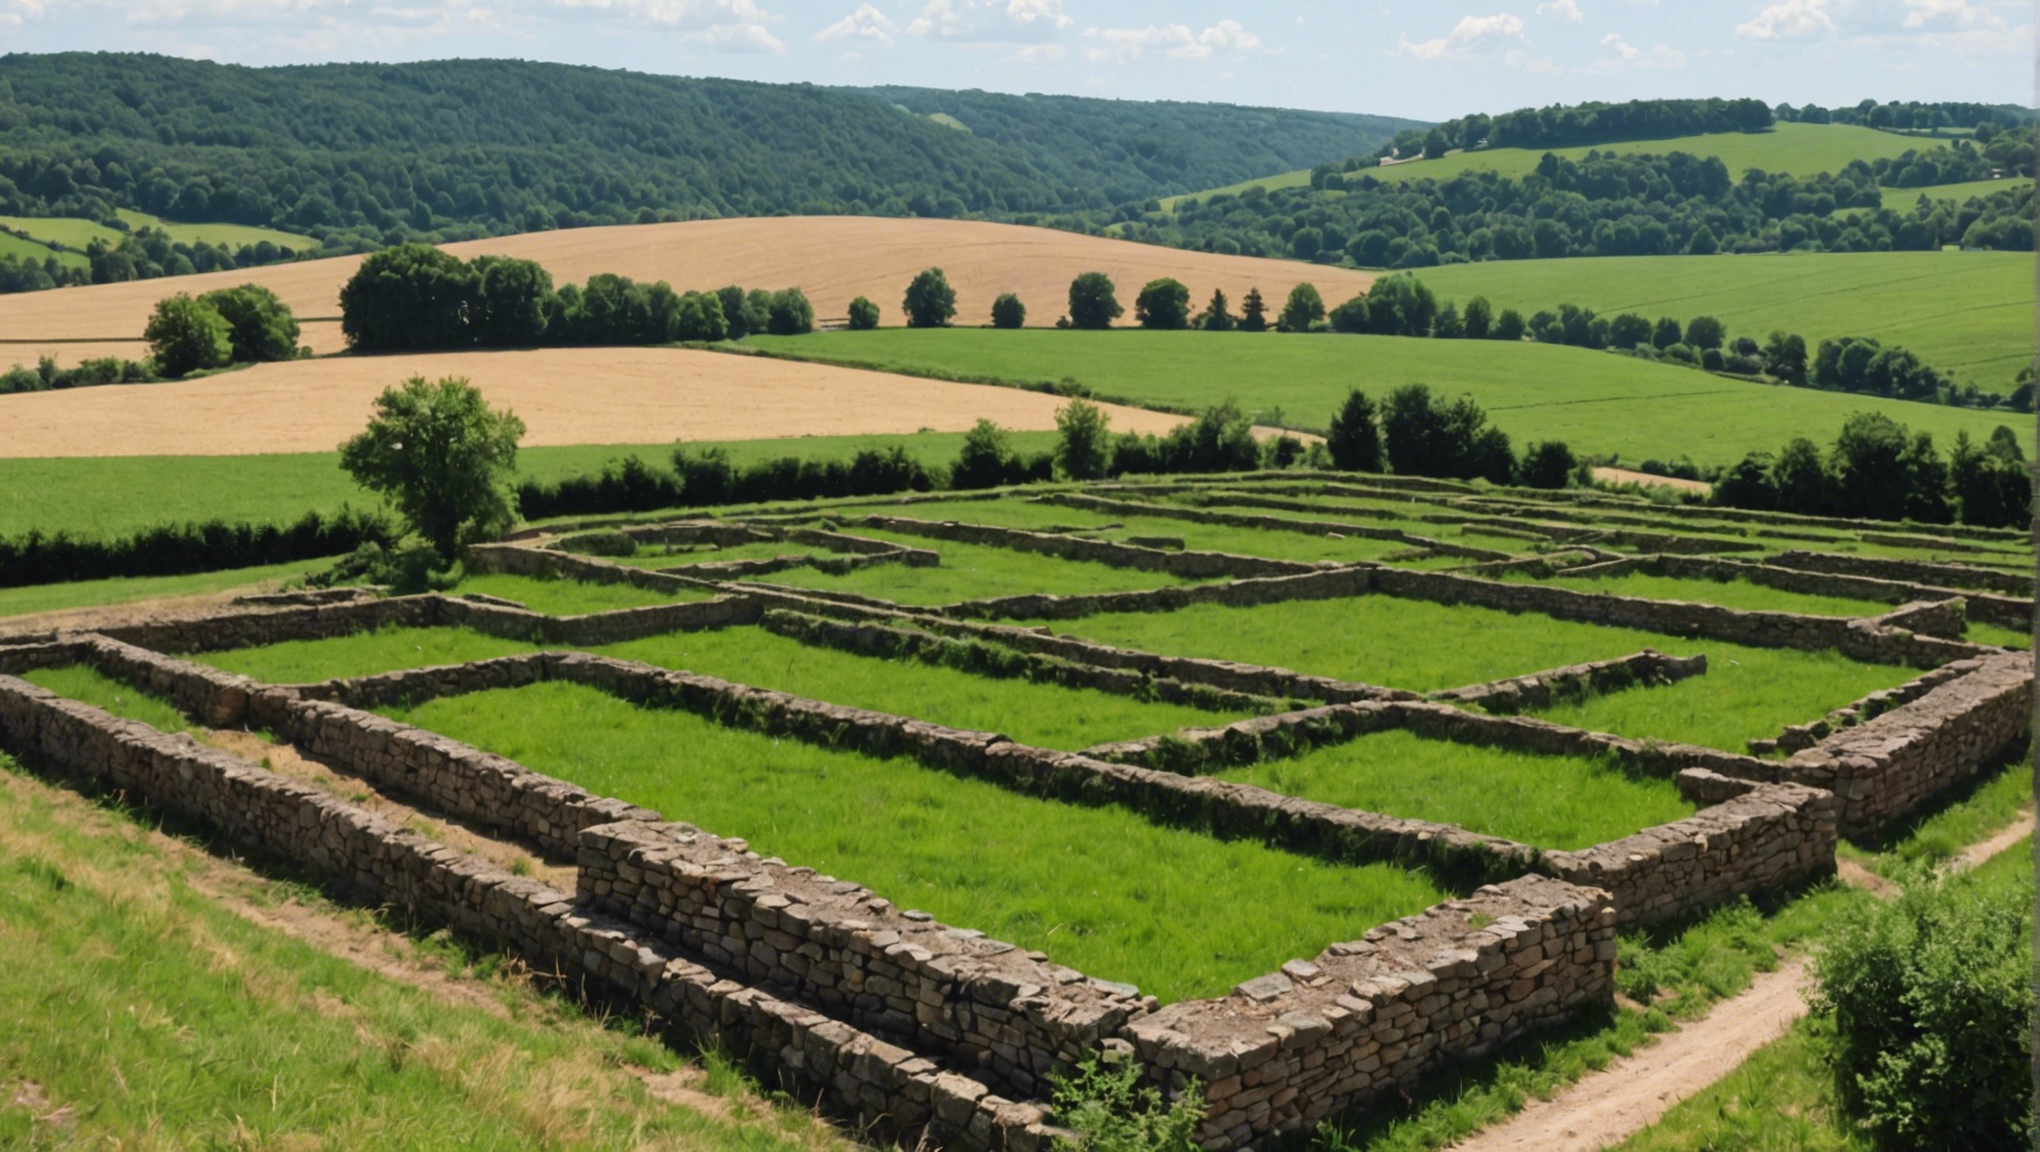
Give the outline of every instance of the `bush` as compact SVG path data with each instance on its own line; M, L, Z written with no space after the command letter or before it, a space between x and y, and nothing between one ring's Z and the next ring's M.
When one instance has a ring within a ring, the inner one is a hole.
M991 309L991 320L994 327L1000 329L1019 329L1024 325L1026 310L1024 303L1014 293L1004 293L996 298Z
M848 310L848 327L852 330L862 331L875 329L878 325L881 312L876 304L864 296L859 296L851 301Z
M984 489L1015 482L1014 476L1022 467L1019 457L1012 448L1008 431L993 421L981 418L967 434L962 450L951 470L950 487L959 490Z
M1378 473L1385 471L1385 461L1374 403L1358 389L1353 389L1333 417L1325 442L1334 466L1343 471L1362 471Z
M1523 484L1533 488L1552 489L1564 488L1569 478L1578 467L1578 462L1573 452L1564 441L1540 441L1531 446L1523 459L1519 474Z
M1081 399L1073 399L1070 403L1057 411L1055 416L1059 437L1055 453L1056 464L1065 475L1075 480L1091 480L1104 476L1110 459L1109 421L1102 409Z
M767 326L769 334L782 336L807 334L813 330L814 314L811 304L800 288L788 288L772 294Z
M397 540L397 527L385 517L343 509L337 514L308 513L290 526L261 525L215 521L156 526L126 537L107 540L74 538L62 532L47 536L35 530L15 539L0 539L0 587L122 577L164 576L267 565L339 555L372 543L387 547Z
M1888 904L1857 905L1844 914L1815 958L1813 1010L1836 1023L1834 1070L1843 1104L1864 1118L1887 1147L2003 1149L2026 1148L2033 1132L2029 994L2032 889L2030 883L1992 888L1970 877L1937 878L1923 869L1901 879L1902 894Z
M1175 1104L1165 1102L1158 1088L1140 1083L1140 1066L1130 1060L1118 1065L1104 1065L1094 1055L1056 1082L1052 1098L1057 1123L1080 1134L1080 1142L1057 1140L1059 1150L1080 1149L1084 1152L1195 1152L1194 1134L1202 1116L1202 1086L1193 1080L1178 1092Z
M907 288L903 301L903 310L907 318L907 327L926 328L947 326L955 314L955 293L940 267L931 267L918 274Z

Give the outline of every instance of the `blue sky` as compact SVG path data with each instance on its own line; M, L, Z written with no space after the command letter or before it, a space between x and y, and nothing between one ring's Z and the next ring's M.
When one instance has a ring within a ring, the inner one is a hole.
M459 57L517 57L675 74L829 84L897 84L1146 99L1204 100L1403 115L1426 120L1547 103L1667 96L1756 96L1771 102L1842 104L1870 98L2030 103L2034 88L2034 5L1981 0L1530 0L1494 7L1316 2L1261 6L1230 0L1185 0L1168 6L1097 0L0 0L0 51L138 50L256 65Z

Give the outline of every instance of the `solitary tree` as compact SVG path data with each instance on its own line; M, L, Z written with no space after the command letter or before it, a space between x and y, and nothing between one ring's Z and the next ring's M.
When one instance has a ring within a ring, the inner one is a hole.
M1305 282L1294 286L1280 315L1278 325L1279 330L1293 332L1309 331L1310 325L1325 318L1325 307L1318 291L1312 284Z
M512 412L490 410L480 392L463 378L447 377L431 383L416 375L397 388L386 389L375 401L376 414L364 431L340 446L341 466L361 485L384 496L441 557L452 562L463 544L499 534L516 521L508 477L515 469L517 446L526 426Z
M1151 329L1181 329L1187 326L1189 318L1189 291L1185 285L1172 278L1161 278L1149 282L1142 289L1136 299L1136 318L1141 327Z
M879 307L869 299L860 295L851 301L848 310L848 325L851 330L871 330L877 327L880 317Z
M181 377L193 371L227 365L231 360L232 348L229 324L213 306L186 293L178 293L159 301L144 330L144 338L149 342L159 371L167 376Z
M1055 457L1056 465L1071 479L1086 480L1102 478L1110 458L1109 421L1105 413L1097 406L1081 399L1075 399L1055 413L1059 436Z
M1019 329L1024 325L1026 310L1024 303L1013 293L1003 293L995 299L991 311L991 319L994 327L1000 329Z
M1374 403L1362 392L1353 388L1331 422L1325 443L1336 469L1347 471L1384 472L1385 463Z
M1242 313L1238 326L1239 330L1246 332L1261 332L1267 329L1265 302L1257 287L1251 287L1242 302Z
M955 293L940 267L931 267L918 274L907 288L903 303L908 327L916 328L946 327L955 314Z
M1123 309L1116 299L1116 288L1108 276L1099 272L1086 272L1075 278L1070 286L1068 316L1072 327L1082 329L1102 329L1110 327L1113 320L1123 314Z

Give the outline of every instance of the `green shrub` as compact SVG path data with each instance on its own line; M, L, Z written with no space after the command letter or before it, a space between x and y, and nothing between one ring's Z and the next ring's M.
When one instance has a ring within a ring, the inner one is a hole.
M2030 1060L2031 882L1988 887L1968 877L1938 878L1922 868L1902 875L1900 896L1887 904L1860 905L1841 917L1815 959L1814 1011L1835 1021L1834 1073L1844 1105L1864 1119L1887 1148L2024 1149L2032 1134Z
M1194 1133L1203 1115L1201 1086L1192 1081L1171 1105L1154 1086L1139 1084L1139 1066L1131 1062L1107 1066L1092 1056L1056 1084L1052 1101L1058 1123L1080 1134L1077 1141L1057 1140L1057 1149L1087 1152L1195 1152Z

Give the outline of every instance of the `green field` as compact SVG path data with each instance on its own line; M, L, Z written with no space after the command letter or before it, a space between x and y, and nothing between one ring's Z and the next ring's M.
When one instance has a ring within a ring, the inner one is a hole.
M240 871L57 787L41 784L0 755L0 936L8 940L9 978L0 984L0 1063L10 1083L0 1113L0 1147L348 1149L465 1152L631 1148L669 1152L824 1152L855 1147L819 1131L803 1108L774 1108L740 1087L693 1071L671 1048L614 1019L604 1023L510 975L502 956L469 956L444 942L414 943L295 884ZM656 1099L638 1074L671 1076L713 1090L706 1110ZM286 908L328 950L258 921ZM338 955L349 938L376 954L373 963Z
M68 251L58 252L33 240L25 239L8 232L0 232L0 256L9 256L32 261L39 265L54 255L60 264L74 267L85 267L89 260L81 253Z
M433 701L391 716L507 756L537 771L660 810L666 817L749 840L755 850L866 885L902 907L925 909L941 921L1040 950L1090 975L1132 982L1165 1000L1222 994L1233 985L1440 901L1446 894L1418 874L1390 866L1336 866L1243 841L1224 841L1156 824L1122 808L1073 806L1020 796L979 780L959 778L900 759L883 760L727 729L685 713L642 710L586 687L549 683Z
M319 242L310 237L267 228L230 224L184 224L171 222L141 212L122 209L115 214L135 231L145 226L165 231L173 242L221 244L234 248L267 240L279 246L301 251L317 247ZM57 243L81 252L95 239L116 245L127 234L94 221L80 218L0 216L0 226L24 232L34 239Z
M261 567L162 577L119 578L0 589L0 617L88 606L124 604L153 599L223 593L229 591L246 592L273 591L283 583L328 566L325 560L309 560Z
M809 568L793 569L756 578L762 582L877 597L905 605L940 606L975 599L1045 593L1062 595L1139 590L1197 582L1163 573L1112 567L1099 563L870 529L858 526L855 535L939 551L942 564L933 567L871 566L837 576Z
M1909 213L1920 197L1959 206L1972 198L1984 198L2004 191L2031 188L2032 181L2022 178L2004 178L1911 188L1886 188L1883 192L1883 207L1903 214ZM1856 208L1838 208L1833 215L1844 216L1864 211Z
M217 518L231 522L289 522L311 510L332 512L349 503L356 508L375 507L375 499L340 470L336 452L212 457L192 456L0 459L0 536L64 530L75 536L120 535L157 524ZM804 437L721 443L736 464L780 456L846 459L861 449L885 450L898 445L930 466L951 463L962 448L962 433L924 433L886 436ZM674 444L529 447L519 451L520 476L555 482L569 477L599 473L604 465L633 454L660 468L669 466ZM1013 433L1015 449L1036 454L1052 448L1054 433Z
M642 588L622 583L600 583L574 579L548 578L492 573L465 577L457 589L458 594L472 592L519 602L534 612L556 616L578 615L709 598L711 593L696 588L675 592Z
M1581 591L1663 600L1679 600L1753 611L1778 611L1809 615L1858 617L1879 615L1892 609L1894 604L1781 590L1747 581L1657 576L1634 572L1613 576L1557 576L1536 581L1522 574L1511 574L1505 579L1570 588Z
M1222 778L1258 785L1279 793L1397 817L1441 822L1551 850L1577 850L1690 816L1695 807L1681 798L1671 781L1631 779L1609 765L1574 758L1556 757L1426 739L1405 731L1387 731L1290 759L1266 760L1249 767L1220 773Z
M1595 149L1603 153L1666 155L1679 150L1695 156L1718 156L1737 180L1747 168L1804 176L1841 171L1851 160L1896 157L1909 150L1923 150L1943 141L1903 136L1854 125L1815 125L1781 122L1765 133L1722 133L1557 149L1508 148L1452 153L1440 158L1363 169L1348 176L1365 173L1390 183L1429 178L1442 183L1470 171L1493 171L1516 178L1533 172L1546 151L1576 161ZM1310 184L1310 169L1302 169L1194 194L1201 198L1221 193L1237 194L1257 184L1273 190ZM1170 209L1185 196L1164 199L1164 209Z
M1022 742L1071 752L1095 744L1230 722L1242 716L1020 680L987 678L915 661L891 661L805 645L756 628L739 628L670 634L593 649L603 654L840 704L896 714L963 729L996 732ZM200 658L215 666L272 683L301 683L503 656L532 650L532 645L454 629L388 629L377 632L206 654Z
M1470 392L1519 449L1541 439L1564 439L1576 452L1617 453L1625 460L1689 458L1698 463L1730 464L1751 450L1775 451L1796 434L1829 444L1852 411L1880 411L1947 446L1961 429L1982 441L1996 424L2019 421L2017 414L1968 411L1932 405L1750 383L1604 352L1548 345L1363 336L1118 331L881 329L790 337L752 336L755 343L786 355L908 372L963 374L1027 383L1073 378L1098 394L1136 404L1200 409L1232 397L1257 418L1321 431L1350 388L1360 387L1378 400L1400 384L1423 382L1445 397ZM1606 261L1567 260L1568 274ZM2009 254L2005 269L2022 258L2029 277L2032 257ZM1484 263L1475 272L1510 266Z
M1525 315L1570 302L1608 316L1627 311L1685 321L1703 313L1723 319L1730 336L1762 340L1774 329L1801 334L1812 353L1821 339L1864 334L1911 349L1940 371L1988 390L2010 392L2012 378L2033 357L2034 259L2030 253L1893 252L1889 253L1795 253L1713 257L1608 257L1496 262L1425 269L1418 276L1441 297L1464 302L1477 294L1486 296L1497 308L1516 308ZM1998 422L2014 421L2015 413L2003 413Z

